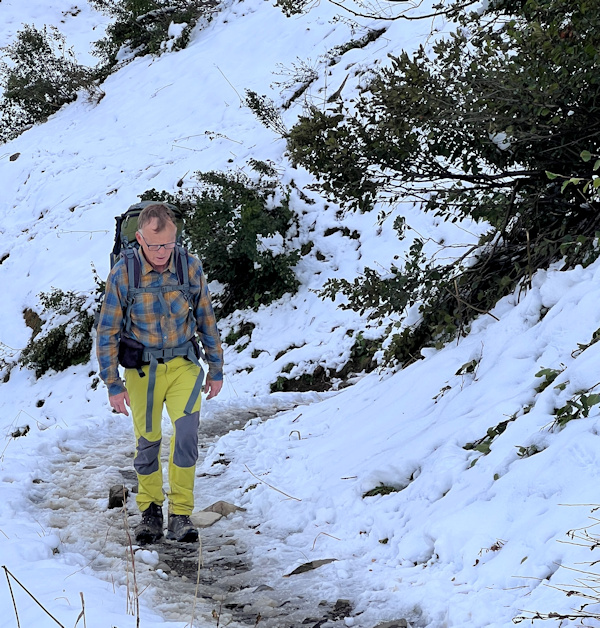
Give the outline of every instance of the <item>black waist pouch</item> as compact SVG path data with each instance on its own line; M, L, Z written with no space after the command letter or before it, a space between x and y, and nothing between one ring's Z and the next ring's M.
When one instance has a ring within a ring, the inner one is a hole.
M200 359L202 355L202 353L198 342L195 336L191 337L191 341L193 345L195 354L198 359Z
M143 363L142 358L144 349L144 345L132 338L125 336L121 336L119 343L118 356L118 361L120 365L126 368L140 369Z

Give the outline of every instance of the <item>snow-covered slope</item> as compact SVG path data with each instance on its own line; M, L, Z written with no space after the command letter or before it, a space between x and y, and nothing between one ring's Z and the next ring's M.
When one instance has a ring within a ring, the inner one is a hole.
M294 193L290 202L300 218L298 243L315 242L313 252L298 263L299 292L257 312L233 315L220 323L224 336L243 319L256 325L244 351L227 348L224 393L203 406L204 422L250 407L257 418L213 445L198 473L211 473L220 457L231 461L206 494L197 494L198 509L219 498L243 506L247 512L230 516L253 559L275 589L294 568L311 560L336 559L293 581L308 596L352 601L345 625L371 628L383 621L405 618L416 627L508 626L524 611L565 611L578 604L559 590L564 583L570 587L593 554L587 548L568 543L567 531L589 525L598 483L598 411L555 430L555 411L599 383L596 343L581 352L600 324L598 309L600 263L563 274L554 269L537 275L530 290L502 301L491 314L476 321L469 336L397 373L375 372L342 391L310 396L270 395L270 386L288 363L295 364L292 376L321 363L335 368L348 358L354 332L365 327L365 320L314 294L328 277L354 277L366 265L384 267L405 249L387 224L380 231L375 215L338 215L337 208L306 189L314 204ZM384 57L425 40L430 24L387 22L388 32L365 48L350 50L331 66L328 52L365 32L336 17L334 6L323 3L304 16L287 19L267 1L226 2L209 25L196 31L187 50L132 61L106 80L99 103L81 98L0 150L0 292L0 356L18 355L31 335L21 312L38 306L38 295L53 288L93 292L92 264L103 277L108 271L115 216L150 188L170 191L193 184L194 172L246 167L250 158L273 161L284 181L302 188L312 181L306 173L289 168L283 139L261 125L242 101L245 88L283 102L292 93L297 64L308 63L320 75L305 95L319 105L350 75L344 93L347 98ZM107 500L91 469L88 496L44 495L44 483L74 464L80 473L114 433L115 446L128 448L129 420L111 415L104 387L92 385L97 366L94 357L90 363L36 379L31 371L14 369L8 382L0 383L0 428L5 439L0 461L0 561L64 625L74 625L81 609L78 592L84 591L88 626L134 626L135 618L126 614L126 569L117 559L93 571L88 563L102 555L102 542L86 537ZM59 26L84 62L91 63L89 43L99 38L107 20L87 7L57 0L35 3L1 0L0 42L8 43L23 22ZM409 207L397 208L421 234L457 244L474 242L482 227L438 224ZM21 625L55 625L13 582ZM10 588L0 585L0 628L14 626ZM538 393L541 368L562 370L554 383ZM161 623L161 605L143 607L143 624ZM289 128L303 109L298 101L282 114ZM362 234L358 241L326 230L343 225ZM382 484L396 490L386 495L363 497ZM267 419L275 409L309 403ZM150 573L150 587L161 587L159 574ZM13 436L27 424L27 435Z

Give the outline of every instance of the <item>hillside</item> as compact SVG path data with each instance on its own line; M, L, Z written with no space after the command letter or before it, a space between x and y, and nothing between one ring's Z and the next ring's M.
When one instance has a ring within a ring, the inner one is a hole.
M232 587L223 598L200 594L194 626L261 625L282 627L302 624L370 628L392 621L420 628L511 626L516 618L551 613L574 614L553 625L581 625L574 610L587 601L588 626L599 625L593 551L598 465L597 344L600 261L562 273L558 264L533 276L531 288L510 295L473 322L470 333L401 370L381 367L316 391L271 392L284 382L325 368L334 373L348 363L358 339L381 336L382 325L317 294L329 278L354 279L368 266L386 270L407 252L412 236L399 242L391 223L400 215L422 239L445 243L449 257L464 253L486 229L485 224L444 222L405 203L395 207L386 221L377 221L378 212L349 214L317 194L307 171L291 167L283 138L260 122L244 101L245 89L272 99L290 129L309 103L321 107L338 88L349 103L387 56L428 41L432 23L341 19L335 5L321 2L305 15L288 18L268 1L223 2L211 21L196 28L186 49L153 57L135 58L105 79L99 100L84 95L2 147L0 154L0 287L4 296L0 321L0 424L5 441L0 458L0 562L21 584L0 587L0 628L15 626L14 606L23 626L76 625L84 600L87 627L136 626L130 607L131 578L121 514L107 510L108 487L121 478L134 452L129 419L112 415L93 351L89 362L37 378L31 369L13 366L32 335L24 311L43 312L39 296L54 289L81 294L90 307L95 293L94 268L101 278L108 273L115 217L151 188L171 192L196 186L195 172L250 170L250 159L270 163L291 191L290 206L298 220L289 242L308 251L294 268L301 287L267 306L232 313L218 323L225 346L225 385L221 396L204 404L202 414L202 463L198 466L197 510L223 499L242 508L203 532L212 544L231 538L250 573L230 575ZM59 0L26 4L1 0L0 42L9 43L22 23L53 24L63 32L82 63L91 64L90 46L109 21L86 5ZM161 571L158 552L138 551L141 625L185 626L192 614L194 574L184 580ZM355 44L365 33L384 28L385 32L363 47ZM292 570L319 559L326 561L315 569L290 576ZM309 71L312 79L306 91L291 100ZM564 593L577 587L593 597L585 600ZM340 600L348 600L326 618L319 604L330 610ZM286 619L285 601L298 610ZM263 244L277 251L277 239Z

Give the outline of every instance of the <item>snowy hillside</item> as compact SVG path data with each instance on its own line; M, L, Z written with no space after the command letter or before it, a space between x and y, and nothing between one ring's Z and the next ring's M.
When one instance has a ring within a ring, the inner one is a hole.
M157 550L137 551L142 626L199 626L292 626L307 625L373 628L386 622L423 628L508 627L517 617L578 609L585 600L564 594L578 585L596 558L588 542L570 539L569 530L593 529L599 472L599 411L593 400L600 378L594 333L600 326L600 262L564 273L555 268L535 275L531 290L503 299L491 313L476 320L468 336L398 372L382 369L354 379L352 386L320 393L271 393L271 386L282 373L294 378L320 365L336 370L348 360L357 332L376 333L361 316L315 294L329 277L355 278L366 265L384 269L407 249L390 227L396 213L424 237L456 246L454 253L475 242L483 226L442 224L401 205L380 229L376 214L345 214L310 190L309 174L289 167L283 138L261 125L242 99L247 88L283 104L298 87L298 66L313 68L316 77L307 92L282 113L288 129L302 112L305 98L320 106L345 82L343 97L349 99L388 54L412 49L428 37L431 22L348 22L330 3L321 3L304 16L287 18L268 1L225 1L210 23L196 30L186 50L133 60L107 79L97 103L84 96L0 149L0 292L0 362L15 360L31 336L23 310L40 310L39 295L54 288L91 294L95 291L93 268L107 276L115 217L149 189L172 191L193 186L196 171L247 169L250 158L271 162L286 183L295 182L290 205L299 218L297 245L315 243L298 264L299 291L255 312L236 312L219 323L223 338L252 322L252 332L226 348L224 392L202 407L202 462L198 467L197 510L222 499L241 508L202 533L233 547L250 572L223 578L223 596L200 592L194 602L195 575L168 574ZM87 627L136 626L131 604L131 573L121 512L107 510L108 489L131 467L134 445L129 418L112 415L93 354L90 363L36 378L32 370L14 368L0 387L0 565L9 572L0 590L0 627L76 625L84 601ZM82 63L93 64L89 43L99 39L108 20L83 2L0 0L0 44L8 44L23 23L57 25ZM338 48L374 28L388 30L366 47ZM297 612L286 619L285 601L293 599ZM588 594L595 595L596 580L583 580ZM315 569L289 575L313 560ZM319 610L343 601L335 614ZM342 227L361 236L345 237ZM574 618L560 625L581 625Z

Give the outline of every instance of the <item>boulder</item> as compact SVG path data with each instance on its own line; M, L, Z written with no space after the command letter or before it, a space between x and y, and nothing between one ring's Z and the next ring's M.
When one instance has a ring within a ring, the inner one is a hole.
M235 505L221 500L216 502L210 506L204 509L204 512L210 512L217 513L221 515L226 517L230 514L237 511L241 511L245 512L245 509Z
M129 490L123 485L114 485L109 489L108 508L110 509L119 508L123 506L127 498Z

